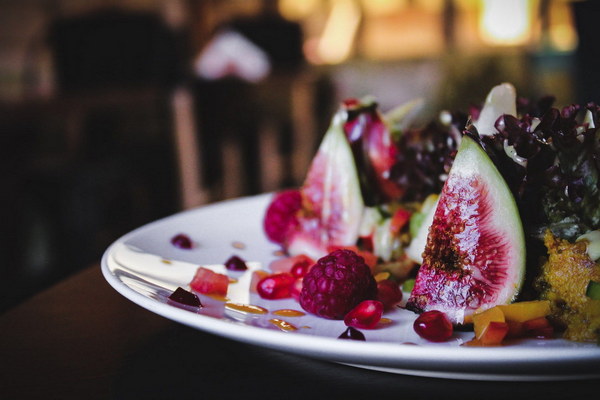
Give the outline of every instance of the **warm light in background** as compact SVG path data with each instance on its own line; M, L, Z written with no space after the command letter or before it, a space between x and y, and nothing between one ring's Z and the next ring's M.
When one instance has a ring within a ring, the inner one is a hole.
M566 52L573 51L576 49L578 42L578 38L574 22L572 10L568 1L554 1L550 9L548 32L551 46L556 50Z
M309 17L319 7L321 0L279 0L278 7L280 12L282 16L290 20L298 20Z
M383 16L392 14L401 11L408 6L409 0L362 0L361 5L365 13L370 16Z
M573 18L572 0L335 0L279 0L279 9L284 17L302 24L305 34L305 51L307 59L314 64L339 64L351 58L388 61L434 57L448 51L457 51L470 54L493 49L500 51L504 48L517 47L534 51L541 48L555 52L569 53L576 50L578 40Z
M361 12L360 8L354 0L333 0L331 10L321 37L317 46L317 54L321 62L327 64L334 64L343 62L349 57L353 49L354 41L361 17Z
M482 0L479 28L482 40L486 43L494 45L520 45L525 44L531 39L531 25L532 27L531 15L532 1L526 0Z

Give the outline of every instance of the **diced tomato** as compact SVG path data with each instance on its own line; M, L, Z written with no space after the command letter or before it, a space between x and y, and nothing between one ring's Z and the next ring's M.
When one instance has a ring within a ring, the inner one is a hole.
M508 320L507 322L509 329L506 337L509 338L516 338L523 337L523 323L521 322L514 321Z
M227 275L216 273L209 269L203 267L199 267L193 279L190 284L191 289L203 294L212 294L224 296L227 294L229 279Z
M525 336L530 337L534 337L540 339L548 339L553 337L554 329L546 317L540 317L523 322L523 332Z
M400 209L396 210L392 217L390 225L390 229L392 234L397 235L400 233L403 228L408 222L410 220L411 214L409 211L402 208L398 208Z

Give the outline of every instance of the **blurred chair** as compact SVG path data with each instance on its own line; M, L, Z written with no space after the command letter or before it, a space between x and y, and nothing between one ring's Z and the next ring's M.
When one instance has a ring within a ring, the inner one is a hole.
M193 96L187 88L183 87L179 87L173 92L171 100L173 115L173 132L174 144L177 156L177 163L179 177L180 199L180 204L182 209L189 209L206 203L210 200L210 195L204 182L203 173L203 161L198 142L198 127L194 104Z
M27 120L26 133L18 138L27 141L26 154L20 157L14 180L11 204L20 205L10 221L13 225L10 232L16 239L11 242L15 248L10 270L4 275L14 284L8 296L16 297L29 294L77 269L98 261L102 253L111 242L131 229L179 210L172 136L172 105L170 94L179 75L178 41L157 15L109 10L89 14L56 20L50 27L47 39L54 58L54 68L57 79L57 94L50 99L26 102L18 105L21 120ZM22 123L12 118L0 118L3 131Z
M205 184L224 198L275 190L285 187L300 185L314 153L319 136L317 97L319 82L315 73L306 65L302 51L303 39L301 26L278 15L277 1L267 0L258 14L248 17L240 17L227 21L216 29L211 39L195 59L195 71L198 78L194 85L194 99L197 107L200 147L203 154Z

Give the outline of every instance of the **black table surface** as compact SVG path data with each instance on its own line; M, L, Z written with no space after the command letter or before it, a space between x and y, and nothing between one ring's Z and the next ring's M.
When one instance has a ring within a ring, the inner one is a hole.
M0 316L0 399L40 398L49 399L77 398L152 399L190 398L205 399L392 399L396 400L425 399L515 399L524 398L547 399L585 399L598 398L600 379L575 381L529 382L492 382L426 378L372 371L288 354L230 340L187 327L156 315L130 302L112 289L104 279L98 266L92 266L72 276Z

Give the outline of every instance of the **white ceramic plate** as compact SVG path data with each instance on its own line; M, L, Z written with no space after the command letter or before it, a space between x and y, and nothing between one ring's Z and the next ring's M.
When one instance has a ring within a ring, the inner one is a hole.
M336 339L346 328L343 321L331 321L308 315L297 317L278 317L272 311L283 309L302 310L294 300L263 300L248 290L252 270L266 267L276 256L278 248L264 237L261 220L270 195L262 195L218 203L174 215L139 228L119 239L107 249L102 260L102 271L110 285L129 300L157 314L186 325L231 339L301 355L382 371L425 376L464 379L519 380L572 379L600 376L600 347L592 343L578 343L561 340L524 340L501 347L479 348L460 346L474 335L468 332L458 332L449 342L431 343L417 337L412 328L414 313L399 309L384 315L392 322L374 330L363 330L366 342ZM270 311L266 314L259 315L229 310L223 301L200 296L204 307L196 310L175 306L166 299L179 286L187 288L198 266L208 266L218 272L227 273L222 264L234 254L246 260L251 268L246 272L228 272L237 282L229 285L229 302L262 306ZM196 244L191 250L175 248L169 240L178 233L186 233ZM271 319L281 319L299 329L293 331L284 330L272 323Z

